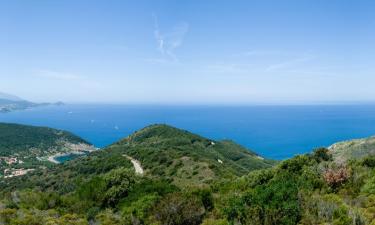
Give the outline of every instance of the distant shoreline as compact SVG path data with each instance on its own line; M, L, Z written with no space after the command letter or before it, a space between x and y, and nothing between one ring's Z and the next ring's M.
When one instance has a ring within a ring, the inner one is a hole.
M47 159L48 161L53 163L58 164L63 163L58 160L57 159L57 158L62 157L71 156L69 155L76 156L86 155L92 152L100 150L100 148L96 148L95 150L90 150L74 151L63 153L57 153L48 157Z
M25 124L43 126L66 130L84 138L93 145L103 148L127 135L150 123L162 123L171 124L185 129L189 129L201 135L206 135L213 139L230 139L256 152L265 157L279 160L289 158L297 154L302 154L320 146L327 146L340 141L372 136L375 134L375 106L302 106L294 107L282 106L232 107L224 107L218 108L193 106L189 107L161 107L93 105L67 104L60 107L42 107L37 110L21 111L14 113L0 113L0 122L17 123L21 121ZM45 156L44 161L49 156L59 152L63 153L68 151L55 151Z
M48 161L49 161L56 164L59 164L62 163L55 158L62 157L72 155L83 155L87 154L87 153L80 151L73 151L75 152L62 153L58 153L48 157Z

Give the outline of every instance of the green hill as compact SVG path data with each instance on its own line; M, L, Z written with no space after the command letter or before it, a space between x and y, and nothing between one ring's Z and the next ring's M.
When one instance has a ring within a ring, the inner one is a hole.
M78 153L84 151L91 151L95 149L85 140L68 132L44 127L28 126L16 124L0 123L0 180L2 176L11 176L19 171L30 171L38 168L41 166L50 166L52 162L48 162L48 157L59 154Z
M272 166L273 162L261 158L257 155L230 141L214 141L179 129L164 125L151 125L104 149L50 168L0 182L0 224L59 224L84 225L93 224L104 225L113 224L136 225L269 225L354 225L375 225L375 157L364 153L361 148L339 144L341 152L350 152L361 157L343 161L336 160L334 151L324 148L316 149L312 153L297 156L280 162ZM143 167L145 173L135 173L134 166L135 161Z
M20 154L23 152L33 150L38 150L43 153L47 151L51 148L63 148L65 142L76 144L82 143L89 144L88 142L79 137L72 134L72 133L60 130L44 127L28 126L16 124L0 123L0 155L4 156L11 155L16 153Z
M219 178L244 175L253 170L271 167L276 162L264 159L253 152L231 141L214 141L189 132L165 125L152 125L134 133L128 137L112 145L107 148L115 151L119 151L140 161L146 172L154 176L158 176L170 179L179 186L198 185L202 185Z
M262 158L256 154L230 141L226 141L218 142L204 138L186 131L165 125L153 125L136 132L128 137L101 150L65 163L50 170L44 170L39 173L35 173L31 179L25 178L32 181L7 180L4 188L17 187L22 183L23 188L38 185L43 189L62 190L70 189L74 184L73 180L85 179L92 176L105 173L117 168L124 167L134 170L133 166L128 158L129 156L138 161L145 172L145 176L163 179L170 183L179 187L184 188L191 186L207 186L208 184L220 179L227 179L240 176L246 174L250 171L257 169L268 168L275 164L276 161L268 160ZM71 141L80 141L74 139Z
M371 137L369 138L357 139L353 140L340 142L333 145L329 147L330 150L333 155L334 158L338 161L346 161L349 159L358 159L371 155L375 155L375 137Z

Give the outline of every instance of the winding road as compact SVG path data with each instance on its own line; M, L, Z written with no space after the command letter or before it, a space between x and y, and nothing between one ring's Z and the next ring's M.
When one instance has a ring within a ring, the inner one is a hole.
M144 173L144 171L139 161L127 155L124 155L126 158L130 160L134 167L136 175L137 174L143 175Z

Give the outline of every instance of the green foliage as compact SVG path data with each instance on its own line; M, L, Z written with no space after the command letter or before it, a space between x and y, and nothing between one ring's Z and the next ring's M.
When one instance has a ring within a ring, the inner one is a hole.
M273 180L264 185L259 185L252 189L247 190L242 196L234 196L229 201L228 207L225 208L225 213L229 221L237 221L243 224L251 224L251 221L256 221L257 224L296 224L299 219L301 210L298 201L298 191L297 182L289 178L293 178L286 174Z
M148 220L149 214L149 213L152 209L156 203L161 197L156 194L144 194L140 196L139 195L137 200L131 202L127 205L121 208L122 216L127 220L137 221L137 223L144 223Z
M229 225L229 222L227 220L223 219L212 219L211 218L204 220L202 223L202 225Z
M108 150L105 152L98 151L90 154L91 155L80 157L78 158L45 170L37 171L29 175L13 178L15 179L7 179L6 182L0 182L0 189L4 192L10 191L16 188L19 189L37 187L43 190L50 190L57 191L62 194L72 192L83 183L95 176L103 174L117 168L131 168L133 167L130 161L126 160L122 154L118 152Z
M188 197L177 193L173 193L168 195L158 203L154 209L154 214L155 218L163 224L176 225L198 225L202 222L205 211L201 201L197 198L193 196Z
M200 200L206 211L211 211L214 207L214 203L213 196L211 190L207 189L200 189L194 192L193 191L193 195L197 196Z
M59 153L66 153L75 150L78 145L82 148L92 149L88 142L68 132L44 127L40 127L20 125L16 124L0 123L0 186L8 181L5 177L10 175L12 171L19 169L29 172L39 172L43 169L49 167L53 167L53 163L49 162L47 158L52 155ZM8 160L12 160L7 163L5 162ZM8 173L4 171L8 169ZM7 184L7 186L11 186L11 184Z
M107 148L89 155L24 176L0 182L0 224L8 225L23 224L73 224L81 225L85 224L164 225L276 225L304 225L321 224L344 225L375 225L375 161L373 156L364 156L359 159L338 162L336 156L331 157L331 150L320 148L309 154L297 156L283 161L271 168L276 162L263 159L230 141L214 142L194 134L163 125L155 125L146 128ZM140 161L146 172L141 176L135 174L133 166L126 156L130 156ZM333 188L332 183L337 178L341 183Z
M45 149L46 150L50 148L58 145L57 141L58 142L63 140L72 143L84 143L89 144L86 141L68 132L44 127L40 127L20 125L16 124L0 123L0 156L7 156L26 151L32 148L41 149L41 150Z
M78 187L76 193L80 199L87 202L91 202L90 206L91 205L95 205L95 203L99 203L104 201L104 196L106 191L107 183L102 177L98 176L91 179L85 183Z
M105 185L106 191L105 189L104 200L105 204L106 204L113 207L119 202L119 200L127 196L133 187L136 181L134 177L134 172L130 170L124 168L120 168L118 169L114 169L104 176Z
M39 224L48 225L67 225L65 224L73 225L89 225L88 221L84 218L78 215L73 213L71 214L69 213L62 215L57 212L53 210L44 211L36 210L29 210L21 209L17 210L13 209L0 209L0 224L11 225L41 225Z
M372 168L375 168L375 156L369 156L365 158L364 158L362 162L362 165Z
M361 190L363 193L370 194L375 194L375 176L372 177L366 181L366 182L363 186Z
M280 163L279 167L280 169L288 172L293 173L299 174L303 172L303 168L313 163L309 156L307 155L299 155L291 159L288 159Z
M189 185L196 186L204 186L219 178L231 178L246 174L252 170L271 167L276 162L260 158L254 153L230 141L226 141L216 142L191 133L187 131L182 130L165 125L152 125L134 133L134 134L108 147L108 149L115 151L121 152L139 160L145 168L149 170L152 175L172 180L173 183L181 187Z
M265 170L260 170L254 171L245 176L246 188L253 188L259 185L267 184L270 180L274 177L275 173L273 169L263 169Z
M108 209L99 213L96 217L96 222L97 220L99 224L108 225L112 225L125 224L126 221L118 215L113 212L112 210Z
M314 150L313 154L313 158L319 163L323 161L331 161L333 159L331 154L330 154L328 149L326 148L319 148L315 150Z
M360 159L371 155L375 155L375 137L369 137L371 138L358 139L356 140L346 141L334 144L335 145L331 146L330 151L332 153L334 161L335 160L339 160Z

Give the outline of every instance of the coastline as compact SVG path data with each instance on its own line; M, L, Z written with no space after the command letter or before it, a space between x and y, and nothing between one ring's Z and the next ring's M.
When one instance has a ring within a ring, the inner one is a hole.
M100 148L98 148L92 147L94 148L89 150L87 149L83 150L79 150L71 151L63 153L57 153L48 157L47 159L48 161L53 163L58 164L63 163L58 160L57 159L57 158L62 157L71 156L69 155L75 156L86 155L92 152L100 150Z
M90 153L88 150L87 152L81 151L71 151L73 152L62 153L58 153L48 157L47 160L53 163L57 164L62 163L55 158L62 157L72 155L84 155Z

